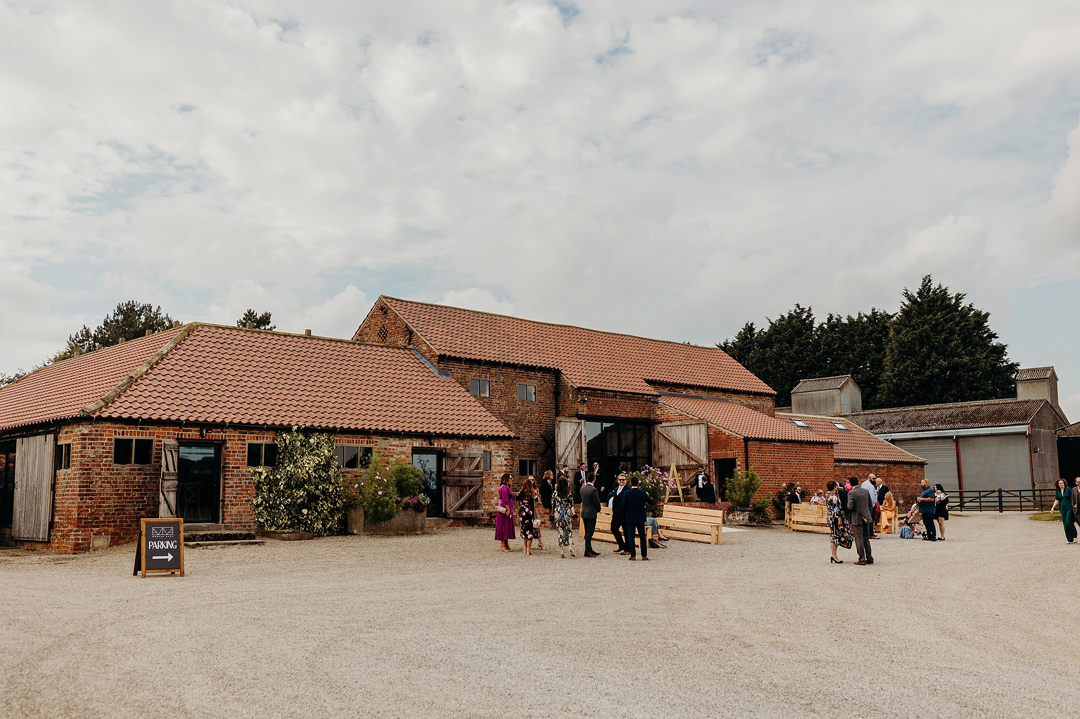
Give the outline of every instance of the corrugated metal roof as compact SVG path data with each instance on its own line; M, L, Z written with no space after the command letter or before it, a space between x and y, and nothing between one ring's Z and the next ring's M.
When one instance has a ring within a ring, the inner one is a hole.
M850 381L854 382L850 374L838 376L800 380L799 384L791 391L791 394L825 390L834 390L842 388L844 384Z
M925 460L913 455L878 437L852 422L840 417L827 417L814 415L796 414L781 415L777 413L777 418L786 417L799 418L809 425L812 432L822 435L835 442L834 458L841 461L870 462L888 464L926 464ZM836 425L841 425L847 429L842 429Z
M1029 424L1047 400L1037 399L1027 400L1003 399L972 402L870 410L843 416L875 434L1017 425Z
M528 320L464 309L383 297L379 299L391 307L440 355L459 358L557 369L577 387L650 394L657 393L647 382L653 381L681 385L725 389L773 396L774 391L719 348L698 346Z

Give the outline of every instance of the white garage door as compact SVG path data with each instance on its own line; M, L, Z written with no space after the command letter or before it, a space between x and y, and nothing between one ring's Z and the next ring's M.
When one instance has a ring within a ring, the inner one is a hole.
M948 494L959 490L955 444L952 438L942 439L898 440L893 444L901 449L926 460L925 477L933 485L938 483L942 484Z
M1005 489L1032 489L1031 468L1028 452L1028 442L1025 434L976 437L962 437L959 441L964 487L965 491Z

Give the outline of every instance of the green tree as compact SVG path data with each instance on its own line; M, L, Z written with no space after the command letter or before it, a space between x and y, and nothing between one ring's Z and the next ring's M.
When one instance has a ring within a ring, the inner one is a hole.
M802 379L818 376L832 376L850 374L861 389L864 410L879 407L878 397L892 317L890 313L872 307L869 314L859 313L853 317L849 315L845 318L831 314L818 328L820 355L816 374L803 374Z
M84 325L79 331L69 337L67 347L54 356L53 361L69 358L79 352L89 352L98 347L108 347L143 336L148 332L155 333L167 329L173 325L173 319L159 307L131 300L117 305L114 311L105 317L100 325L93 330Z
M819 333L812 309L796 304L794 309L774 320L769 320L769 327L765 330L758 331L752 323L747 323L733 340L722 342L717 345L777 392L776 401L777 406L790 406L790 390L803 378L816 376L822 365Z
M964 301L966 294L952 293L942 285L934 285L930 275L925 275L915 293L905 288L901 308L893 320L884 360L884 371L881 378L880 406L907 406L1014 397L1014 380L1018 365L1007 360L1007 348L989 326L989 314Z
M236 321L236 327L246 327L247 323L252 323L252 329L275 330L277 326L272 324L271 312L257 313L254 309L247 309L242 317Z

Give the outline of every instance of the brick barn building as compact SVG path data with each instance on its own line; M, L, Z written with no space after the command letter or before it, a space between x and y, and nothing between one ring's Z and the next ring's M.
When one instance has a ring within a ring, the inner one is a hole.
M254 486L247 467L274 463L276 432L297 425L334 434L345 478L358 475L365 456L378 446L387 458L413 462L424 471L435 514L454 506L457 516L482 517L491 512L499 475L509 470L514 434L457 383L441 375L413 350L332 339L194 323L52 364L0 390L0 537L65 553L134 539L139 518L176 515L219 531L254 530L250 504Z
M705 466L722 490L724 479L751 465L763 478L762 492L772 493L791 480L816 489L842 472L837 465L858 464L867 472L895 465L921 469L921 461L861 431L859 443L833 437L828 428L808 429L774 415L774 391L721 350L391 298L380 296L355 334L353 339L414 349L468 391L515 433L511 459L518 475L536 474L563 464L600 463L608 482L621 469L636 469L646 464L666 468L674 464L685 470ZM855 443L862 452L848 451ZM834 457L834 445L842 448Z

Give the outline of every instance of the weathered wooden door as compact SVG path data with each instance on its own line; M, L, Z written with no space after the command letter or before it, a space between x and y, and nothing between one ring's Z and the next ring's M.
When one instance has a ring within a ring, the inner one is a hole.
M451 450L446 453L444 460L443 505L446 517L457 518L482 517L481 497L484 477L482 451Z
M15 540L49 541L49 525L52 513L53 493L55 435L39 435L17 439L16 450L14 499L12 535Z
M586 425L585 420L574 418L556 418L556 469L560 468L565 464L575 469L582 463L587 462Z
M707 423L700 421L660 423L654 427L653 442L653 466L667 469L673 464L680 470L691 470L701 467L708 469L709 448Z
M159 517L164 518L176 517L177 488L178 484L178 459L179 445L176 440L162 440L162 451L161 476L159 487Z

